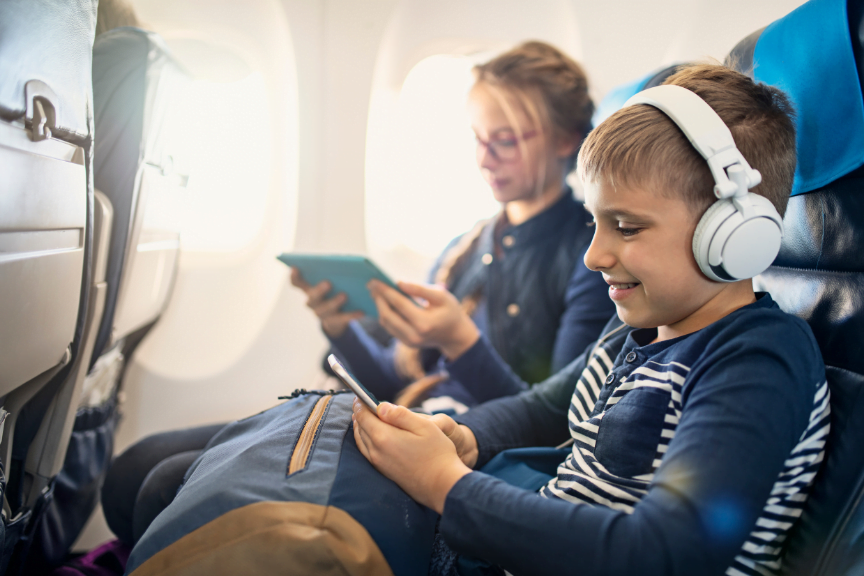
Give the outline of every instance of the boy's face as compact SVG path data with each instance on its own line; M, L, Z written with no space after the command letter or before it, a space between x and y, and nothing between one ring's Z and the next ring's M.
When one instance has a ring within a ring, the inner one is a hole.
M603 182L584 183L586 208L594 215L596 226L593 240L584 258L587 268L601 272L609 285L609 294L615 303L619 317L628 325L639 328L659 328L658 340L665 339L697 330L716 320L713 313L724 307L724 292L734 285L711 282L700 272L692 252L692 238L698 220L682 199L673 195L665 196L643 188L615 188Z

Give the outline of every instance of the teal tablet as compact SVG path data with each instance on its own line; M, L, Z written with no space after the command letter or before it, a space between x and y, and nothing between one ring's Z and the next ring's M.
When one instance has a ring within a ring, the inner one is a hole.
M326 279L332 284L330 296L343 292L347 295L347 300L341 310L346 312L360 310L370 317L377 318L377 309L366 285L372 278L398 289L394 282L366 257L355 255L333 255L290 253L284 253L276 257L290 267L297 268L308 283L314 285Z

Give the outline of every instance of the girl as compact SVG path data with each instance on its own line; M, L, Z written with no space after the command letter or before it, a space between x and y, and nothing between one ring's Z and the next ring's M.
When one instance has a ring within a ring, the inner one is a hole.
M385 346L356 321L362 313L340 311L346 296L340 294L328 299L329 282L310 287L295 269L291 281L306 292L309 306L317 315L337 354L376 396L410 406L419 405L428 410L450 410L460 413L478 403L520 391L489 388L482 382L457 382L446 375L447 362L460 357L482 334L507 364L526 382L539 382L565 366L595 339L613 311L602 276L589 271L581 261L592 234L586 226L590 219L565 183L565 176L573 169L578 148L589 129L594 106L588 94L586 76L578 64L551 45L536 41L523 44L474 69L476 81L468 97L468 113L477 143L477 163L496 200L502 203L502 212L452 241L433 268L429 278L435 286L400 283L405 293L424 299L428 304L420 309L393 290L379 283L370 287L379 307L380 323L396 340Z

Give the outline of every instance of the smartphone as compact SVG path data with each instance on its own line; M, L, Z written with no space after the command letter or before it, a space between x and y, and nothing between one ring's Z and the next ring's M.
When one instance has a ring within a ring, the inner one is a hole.
M309 284L314 285L323 280L330 281L332 288L330 294L345 293L347 298L342 310L346 312L359 310L371 318L378 318L377 309L366 285L372 279L376 279L403 293L395 283L368 258L355 255L330 255L291 253L284 253L276 257L288 266L297 268Z
M328 357L328 362L334 372L372 411L377 415L377 406L380 403L374 395L370 392L351 375L334 355L331 353Z

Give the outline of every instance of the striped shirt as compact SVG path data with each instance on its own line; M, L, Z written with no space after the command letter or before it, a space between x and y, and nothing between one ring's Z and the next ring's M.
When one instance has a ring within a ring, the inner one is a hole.
M653 343L657 331L632 329L613 318L597 345L558 374L522 394L483 404L456 419L473 430L479 448L478 468L503 450L560 444L566 431L573 444L553 478L535 494L483 474L467 474L450 490L439 529L450 546L459 553L479 557L514 573L604 575L612 576L689 574L770 575L780 572L784 540L804 508L815 475L823 459L829 427L829 395L819 349L806 323L781 311L768 294L760 294L757 301L696 332L676 339ZM466 353L471 362L454 361L448 368L460 378L484 378L491 386L516 377L482 341Z
M650 360L632 370L610 377L615 367L608 350L599 345L593 352L575 387L568 415L570 433L573 440L573 451L559 467L557 476L541 489L541 495L580 504L592 504L632 513L635 505L646 495L656 470L660 467L683 413L682 392L691 368L679 362L660 363ZM827 382L822 380L815 388L808 426L786 460L756 525L726 574L730 576L753 575L773 575L779 572L783 543L789 530L801 514L813 481L824 456L829 427L830 406ZM612 458L603 459L604 447L615 442L617 453ZM635 470L618 461L645 462L645 467ZM637 353L631 349L623 352L624 363L638 357ZM619 418L615 406L626 404L630 408ZM626 442L632 438L638 438L638 442Z

